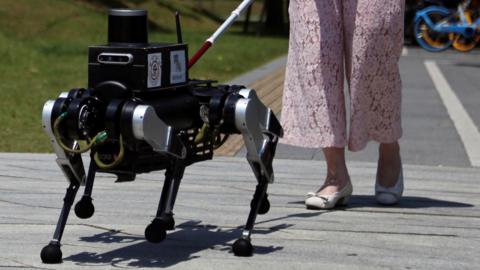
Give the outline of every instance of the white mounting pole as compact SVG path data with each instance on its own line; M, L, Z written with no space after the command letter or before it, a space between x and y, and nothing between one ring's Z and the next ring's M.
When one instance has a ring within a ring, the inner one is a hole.
M191 68L204 53L214 44L215 40L227 30L237 19L240 15L242 13L252 4L254 0L244 0L231 14L227 19L213 34L213 35L208 38L203 45L195 54L189 61L188 68Z

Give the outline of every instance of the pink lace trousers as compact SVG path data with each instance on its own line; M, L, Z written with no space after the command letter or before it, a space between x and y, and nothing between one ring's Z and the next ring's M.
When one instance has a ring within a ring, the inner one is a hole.
M346 147L347 141L344 88L344 74L349 87L349 125L348 148L352 151L362 150L370 139L384 143L396 142L401 136L401 82L398 66L398 61L401 54L403 41L403 24L404 0L290 0L290 38L281 117L286 137L280 142L303 147Z

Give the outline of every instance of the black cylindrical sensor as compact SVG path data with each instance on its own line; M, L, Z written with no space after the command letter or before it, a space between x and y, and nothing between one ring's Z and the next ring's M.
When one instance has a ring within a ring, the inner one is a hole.
M147 44L148 43L147 16L147 11L138 9L112 9L109 11L108 28L108 40L109 44L116 43Z

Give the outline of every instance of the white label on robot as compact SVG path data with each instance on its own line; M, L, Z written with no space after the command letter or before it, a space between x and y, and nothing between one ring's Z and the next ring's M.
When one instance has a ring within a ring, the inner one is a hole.
M148 71L147 86L148 88L159 87L161 86L161 76L162 62L161 53L156 53L152 54L148 54Z
M186 60L185 51L183 50L179 50L175 51L171 51L170 54L170 83L173 84L182 83L186 82Z

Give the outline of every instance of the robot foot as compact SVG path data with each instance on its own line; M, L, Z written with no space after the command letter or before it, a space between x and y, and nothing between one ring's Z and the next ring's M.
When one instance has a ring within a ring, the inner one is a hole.
M42 250L40 256L43 263L48 264L57 264L62 262L62 254L61 250L60 245L59 243L52 243L52 242L45 246Z
M166 221L162 219L157 218L152 221L152 223L147 226L145 230L145 236L146 240L152 243L158 243L162 241L166 238L166 230L168 229L168 225Z
M81 200L75 205L75 209L74 209L76 216L82 219L87 219L93 216L95 210L94 206L92 202L92 198L88 196L83 196Z
M253 247L250 240L242 237L242 238L237 239L234 243L232 247L232 250L235 256L245 257L252 256L253 252Z

